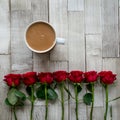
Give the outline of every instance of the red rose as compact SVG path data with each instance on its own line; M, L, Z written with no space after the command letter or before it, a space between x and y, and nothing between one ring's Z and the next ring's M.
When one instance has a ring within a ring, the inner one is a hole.
M96 71L87 71L89 72L85 72L84 74L86 82L93 82L97 81L98 75Z
M57 82L61 82L66 80L67 76L68 75L66 71L57 71L53 73L54 80L55 79Z
M31 85L33 85L35 82L36 84L37 78L36 72L28 72L24 74L23 75L23 83L28 86Z
M49 72L45 72L45 73L42 72L38 74L38 77L41 83L46 83L51 84L53 81L53 74Z
M83 77L83 72L81 71L71 71L69 75L70 82L71 81L75 83L79 83L82 82L84 78Z
M112 71L102 71L100 72L99 73L100 81L105 84L112 84L116 79L116 74L113 74Z
M5 79L4 80L7 84L7 85L11 87L18 86L20 85L21 75L19 74L9 74L4 76Z

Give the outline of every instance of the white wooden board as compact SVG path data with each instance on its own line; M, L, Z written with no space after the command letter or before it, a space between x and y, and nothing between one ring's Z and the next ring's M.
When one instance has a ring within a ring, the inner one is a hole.
M1 40L0 47L0 54L6 54L10 53L9 48L10 50L10 16L9 11L10 13L9 8L10 10L9 5L9 0L1 0L0 3L0 42Z

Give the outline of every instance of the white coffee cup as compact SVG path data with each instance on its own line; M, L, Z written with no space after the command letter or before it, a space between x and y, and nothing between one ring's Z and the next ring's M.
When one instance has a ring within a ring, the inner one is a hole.
M26 27L24 38L25 36L25 42L28 48L32 51L38 53L45 53L49 51L54 48L54 46L57 44L55 43L64 44L65 40L64 38L56 38L56 33L54 28L48 23L44 21L36 21L34 22L33 22L27 26L27 29ZM50 46L45 49L44 48L44 47L45 45ZM45 31L46 30L48 31Z

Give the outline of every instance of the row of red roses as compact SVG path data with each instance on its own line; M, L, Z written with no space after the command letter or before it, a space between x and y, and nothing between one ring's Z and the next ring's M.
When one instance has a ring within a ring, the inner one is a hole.
M83 73L82 71L72 71L69 73L68 73L65 71L57 71L52 73L48 72L42 72L37 74L36 72L28 72L24 74L9 74L3 77L5 78L4 81L6 81L9 87L10 86L19 86L21 82L21 81L26 85L28 86L34 84L39 81L39 82L44 83L51 84L53 81L54 80L58 82L60 82L64 81L68 78L71 81L75 83L79 83L85 81L83 82L88 82L88 83L97 81L98 76L99 77L102 79L100 79L103 84L112 84L116 78L116 74L114 74L110 71L102 71L97 74L97 72L95 71L91 71Z
M48 89L51 88L47 86L51 85L51 83L55 82L59 84L61 93L61 97L62 115L61 120L64 120L64 96L63 89L65 88L66 91L71 95L70 91L65 87L64 83L68 78L74 85L75 95L76 107L75 112L76 110L76 120L78 120L78 94L81 90L79 89L82 89L80 83L82 82L89 83L88 86L89 86L91 90L90 89L91 94L90 93L87 93L83 98L88 97L89 99L90 95L91 95L91 97L90 101L86 101L88 99L84 99L85 104L89 104L89 102L93 103L92 104L90 115L90 120L92 120L93 109L94 103L94 84L100 77L100 81L107 92L106 93L106 109L104 117L104 120L106 120L107 116L108 102L108 85L113 83L116 78L116 74L114 74L110 71L102 71L98 73L95 71L90 71L86 72L80 71L76 70L78 71L72 71L69 73L65 71L57 71L52 73L48 72L43 72L39 73L33 72L29 72L22 74L9 74L3 77L5 78L4 81L12 88L16 87L20 85L21 81L27 86L27 90L29 87L31 92L29 95L30 95L31 107L32 105L31 110L30 120L32 120L33 117L32 116L33 108L35 99L34 92L34 84L39 83L45 86L41 87L40 86L37 93L38 97L39 98L44 98L46 101L46 109L45 120L47 120L47 116L48 108L47 109L48 103L48 99L56 99L57 97L57 96L53 89ZM16 93L14 94L20 97L20 95L21 93L15 89L13 89L8 93ZM49 94L54 93L53 94L54 96L50 98L51 97L47 93L51 91L49 90L54 91ZM15 113L14 111L15 119L17 120L17 118ZM24 95L21 95L21 99L23 97L24 99ZM7 103L10 103L8 99L7 98ZM40 93L40 92L44 94L43 95L41 94ZM42 89L43 91L43 92L41 91ZM15 104L14 105L15 107Z

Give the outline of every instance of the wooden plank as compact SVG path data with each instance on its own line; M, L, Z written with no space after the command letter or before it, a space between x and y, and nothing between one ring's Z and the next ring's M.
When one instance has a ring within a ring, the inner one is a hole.
M118 40L120 37L120 22L118 22ZM119 12L118 17L118 21L120 21L120 0L119 1L119 9L118 7ZM119 57L120 55L120 46L119 48Z
M120 88L120 80L119 82L120 77L119 73L120 69L120 60L117 58L106 58L104 59L103 60L103 70L110 70L114 72L115 73L117 73L117 79L115 84L110 86L109 87L109 100L113 99L119 96L120 96L120 92L119 94ZM118 100L111 103L111 104L113 108L113 118L114 120L118 120L120 116L119 112L120 108L120 101ZM108 119L110 119L110 114L108 114ZM104 98L105 100L105 97Z
M50 71L50 64L49 57L49 53L43 54L38 54L34 53L33 56L33 60L34 58L33 63L33 70L39 72L45 72Z
M54 0L50 0L49 3L49 21L50 23L54 28L56 32L56 36L62 38L66 39L65 40L65 44L63 45L57 44L54 49L50 52L50 60L54 61L58 61L59 59L59 61L68 60L68 51L67 47L68 45L67 41L68 37L67 38L68 34L68 30L67 17L67 0L62 0L58 1Z
M1 20L0 25L0 42L1 40L0 47L0 54L8 54L9 53L10 45L10 21L9 17L10 19L9 10L9 0L1 0L0 3L0 22Z
M31 3L31 10L33 18L33 21L39 20L48 22L48 7L49 9L48 4L48 0L33 0L35 1L32 0Z
M118 57L119 53L119 48L118 33L118 0L102 0L102 33L103 37L102 35L103 45L103 57Z
M98 34L94 35L86 35L86 61L87 71L89 71L93 70L98 71L98 72L102 70L102 40L101 35L97 35ZM95 107L93 116L94 120L103 120L103 117L100 116L103 116L103 112L99 112L102 111L103 111L103 98L102 89L101 85L96 84L95 87L95 100L94 107ZM88 118L89 120L90 111L90 107L88 107ZM99 114L99 116L94 113L97 113L98 112Z
M69 34L68 38L69 36L68 40L69 38L69 71L76 69L86 70L85 69L85 47L84 32L84 13L82 12L69 12L69 18L68 22L69 26L69 31L68 36Z
M78 70L76 69L84 71L85 69L85 49L84 32L84 13L82 12L69 12L68 15L68 22L69 28L68 32L69 48L69 71L74 70ZM75 117L75 100L70 99L69 114L69 120L73 120L77 119ZM80 108L79 106L79 120L85 120L87 119L86 112L86 106L83 104L84 105L80 104L79 103ZM83 91L79 94L79 99L82 99L83 94L85 94L85 90L83 87ZM72 91L73 97L74 95L74 91L72 86L69 86L71 93Z
M32 53L26 46L24 40L24 32L26 27L31 20L31 16L30 11L12 11L11 14L11 56L12 70L13 72L17 72L22 73L27 71L31 71L32 69Z
M101 33L101 0L91 0L93 1L89 0L85 0L85 33L88 34L92 34Z
M92 70L101 71L102 67L102 40L101 35L86 35L86 59L87 63L86 61L87 66L87 70Z
M11 110L10 109L4 102L5 99L8 91L8 87L7 87L6 83L3 82L3 79L4 75L8 74L9 72L10 74L10 56L8 55L0 55L0 72L1 70L0 75L0 84L1 82L0 87L0 119L3 120L11 120Z
M68 11L83 11L84 9L84 0L68 0Z
M31 0L18 0L20 1L16 0L11 0L11 6L12 4L11 9L12 11L17 10L30 10L31 8Z
M64 61L59 62L61 61L58 61L54 62L56 61L51 61L50 64L51 68L50 66L50 71L52 72L60 70L68 71L68 62Z

